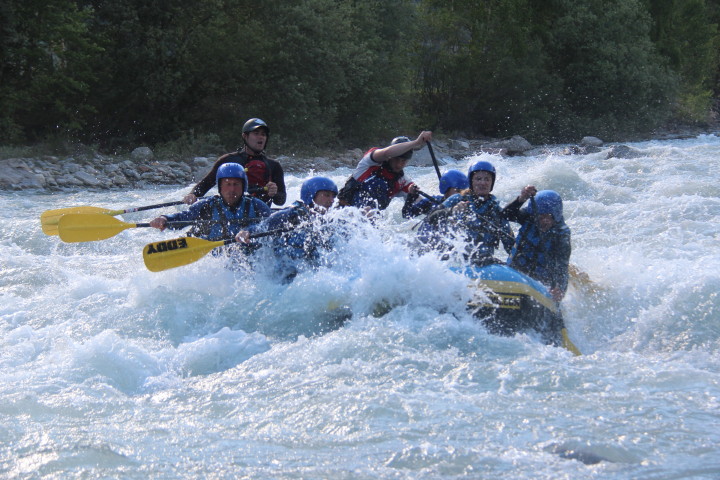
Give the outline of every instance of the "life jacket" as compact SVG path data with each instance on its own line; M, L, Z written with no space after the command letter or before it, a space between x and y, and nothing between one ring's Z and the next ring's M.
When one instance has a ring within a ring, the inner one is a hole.
M562 288L566 285L567 267L561 263L558 257L562 250L561 246L564 240L569 244L569 240L564 239L570 235L569 229L564 223L555 226L543 234L535 222L529 222L522 225L518 234L517 240L510 254L507 264L551 287L557 286Z
M214 196L203 207L201 211L201 220L189 231L189 235L198 237L213 241L234 237L239 231L245 228L249 225L260 220L256 211L253 198L248 196L243 196L241 203L238 207L232 208L225 203L220 196Z
M512 233L506 220L501 217L501 210L497 200L492 194L488 199L483 201L475 195L455 194L442 204L447 208L451 208L461 201L469 201L469 206L461 223L467 235L467 248L470 258L474 261L479 261L487 257L492 257L502 238L507 237L505 241L508 249L513 240Z
M252 193L252 187L263 187L270 181L270 170L264 157L248 156L248 162L244 165L251 192Z
M384 166L373 166L367 169L357 180L358 184L354 194L352 204L355 206L365 206L370 205L382 210L386 208L394 196L400 192L403 188L399 181L404 175L403 171L396 173L391 171Z

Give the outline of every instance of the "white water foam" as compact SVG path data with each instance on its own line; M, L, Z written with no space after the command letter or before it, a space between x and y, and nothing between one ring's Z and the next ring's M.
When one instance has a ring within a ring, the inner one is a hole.
M577 357L525 335L510 338L491 336L463 308L471 293L465 281L432 256L417 257L408 248L416 221L402 220L397 199L375 226L353 222L351 235L318 270L302 272L291 284L280 284L263 269L226 270L221 259L208 256L191 265L154 274L144 268L141 251L144 244L178 234L133 228L102 242L67 244L40 231L38 217L44 210L76 205L124 208L180 199L188 188L161 188L128 192L0 193L0 363L3 381L0 385L0 476L11 478L480 478L715 478L719 477L720 317L718 252L720 229L720 139L705 135L695 139L631 144L642 155L631 159L607 158L607 151L583 156L546 152L532 157L510 158L481 154L441 167L464 170L480 158L494 163L498 171L495 193L504 205L527 184L559 191L565 199L565 217L573 233L573 262L590 280L573 283L562 306L570 336L585 355ZM408 167L408 173L428 194L437 192L435 169ZM298 198L302 177L288 176L289 199ZM125 221L147 221L158 211L123 215ZM350 170L323 172L342 185ZM377 312L378 302L395 308Z

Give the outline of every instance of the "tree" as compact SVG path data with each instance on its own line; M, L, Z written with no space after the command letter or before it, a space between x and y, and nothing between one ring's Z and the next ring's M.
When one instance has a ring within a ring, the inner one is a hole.
M422 4L425 34L420 47L420 75L418 87L427 106L426 110L436 124L448 130L502 136L518 133L539 139L548 137L550 133L547 128L553 112L549 107L558 96L560 79L546 69L547 57L543 51L543 42L534 27L534 12L526 0L493 0L480 3L472 1L441 2L436 0L425 0Z
M552 38L546 49L551 59L549 67L561 77L563 82L562 98L565 109L562 116L555 116L553 129L563 138L574 138L589 134L599 135L608 139L626 137L638 133L651 131L668 117L677 81L663 59L657 52L649 37L651 21L642 4L636 0L554 0L557 16L551 23Z
M139 0L92 0L92 7L95 13L91 25L92 31L104 49L104 54L93 59L92 66L97 73L98 78L91 101L98 114L97 118L88 124L90 135L103 141L109 149L117 142L157 142L179 137L185 130L194 128L196 109L207 94L209 80L213 75L211 45L222 45L224 40L215 27L222 12L222 0L162 0L151 2Z
M645 2L653 20L651 38L661 55L665 57L673 71L680 76L680 90L675 113L678 118L685 121L706 121L712 109L713 91L716 85L718 66L720 41L718 36L717 15L713 15L713 8L703 0L646 0Z
M220 108L222 117L238 117L241 121L252 116L260 116L273 125L274 142L286 142L309 146L327 145L341 141L363 141L401 124L404 111L401 99L407 95L411 69L404 54L404 33L408 25L408 2L402 0L357 2L350 0L299 0L291 2L267 2L258 8L256 3L242 0L228 2L228 18L236 19L225 26L225 37L232 40L234 51L226 51L226 58L216 64L229 84L214 91L212 103ZM231 125L237 138L237 125Z
M96 74L88 66L89 60L99 52L99 48L93 41L86 27L86 22L91 13L88 9L78 9L76 3L70 0L39 1L35 0L8 0L1 5L0 43L0 135L6 143L32 141L54 133L72 136L83 129L82 116L93 112L86 102Z

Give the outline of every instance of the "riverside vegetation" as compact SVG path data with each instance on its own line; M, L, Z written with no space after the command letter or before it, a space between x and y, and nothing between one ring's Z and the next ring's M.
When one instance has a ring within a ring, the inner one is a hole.
M95 146L102 154L126 155L139 145L148 145L157 153L163 144L214 136L218 145L236 147L241 124L249 117L261 117L271 125L270 152L322 149L341 151L349 146L380 144L400 132L428 129L451 136L469 138L522 136L534 144L574 142L586 135L595 135L609 142L646 138L662 126L677 122L702 126L713 120L718 92L718 27L720 0L502 0L441 2L432 0L266 2L260 7L244 0L173 0L164 2L41 0L6 0L0 8L0 145L28 145L60 139Z

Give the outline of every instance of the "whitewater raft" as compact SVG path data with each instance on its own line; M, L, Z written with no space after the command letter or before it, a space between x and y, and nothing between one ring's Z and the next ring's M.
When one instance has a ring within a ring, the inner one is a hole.
M564 325L558 305L553 299L549 291L544 285L528 276L504 264L497 263L483 266L469 266L452 269L467 277L474 292L473 298L468 304L468 308L478 320L482 321L490 333L505 336L510 336L523 332L537 332L546 344L558 346L563 345L563 333Z

